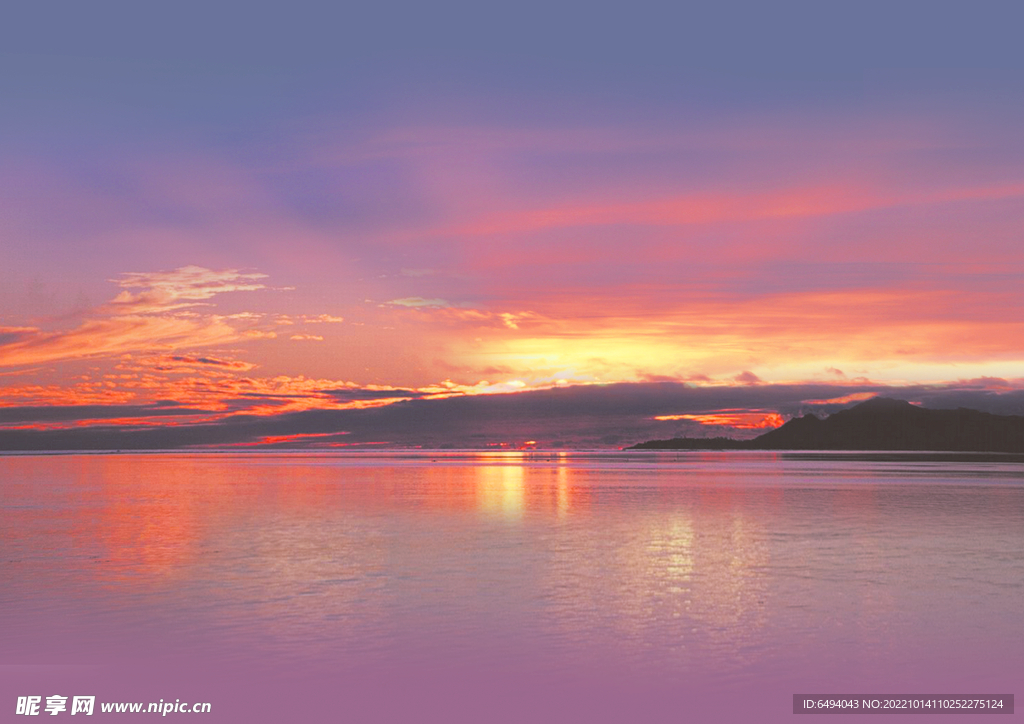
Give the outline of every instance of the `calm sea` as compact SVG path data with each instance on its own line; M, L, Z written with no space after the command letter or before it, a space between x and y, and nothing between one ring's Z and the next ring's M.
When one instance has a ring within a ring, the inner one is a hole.
M968 696L1019 694L1024 676L1024 461L1013 457L762 453L417 453L41 455L0 456L0 720L14 719L18 696L69 696L95 695L97 715L129 720L146 715L102 714L100 702L211 702L201 721L673 721L802 721L792 713L793 695Z

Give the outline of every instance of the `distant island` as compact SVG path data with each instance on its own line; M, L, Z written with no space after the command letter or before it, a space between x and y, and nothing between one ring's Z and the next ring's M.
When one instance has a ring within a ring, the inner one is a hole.
M748 450L849 450L972 452L995 452L1024 453L1024 416L1002 416L964 408L953 410L937 410L922 408L905 401L887 398L875 398L822 419L811 414L792 419L780 427L750 440L738 440L724 437L708 438L680 438L642 442L624 449L641 450L741 449Z

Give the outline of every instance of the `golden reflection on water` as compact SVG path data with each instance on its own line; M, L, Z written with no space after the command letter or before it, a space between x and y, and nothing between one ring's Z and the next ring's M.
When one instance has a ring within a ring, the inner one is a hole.
M555 468L556 482L556 510L559 518L565 518L570 511L572 504L572 499L569 469L563 464Z
M474 470L477 507L480 512L513 519L521 517L527 505L526 470L522 465L500 464L482 466ZM538 496L532 496L535 504L538 500Z

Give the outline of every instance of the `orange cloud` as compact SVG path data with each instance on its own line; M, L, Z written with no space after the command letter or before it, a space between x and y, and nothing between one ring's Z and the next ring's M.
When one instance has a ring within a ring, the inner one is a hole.
M785 420L777 412L722 410L717 412L696 414L663 415L652 418L659 421L670 421L685 420L696 421L702 425L729 426L741 429L753 429L776 428L784 424Z
M119 387L111 388L102 381L87 381L69 385L47 385L35 384L0 387L0 406L25 405L54 405L63 406L86 405L110 405L123 404L135 401L137 395L135 391Z
M97 310L104 317L85 321L76 330L48 331L30 327L0 328L0 366L17 366L72 359L107 357L140 350L175 350L223 344L251 335L273 336L273 332L237 328L235 324L252 324L253 315L247 313L225 316L184 311L184 307L193 307L221 293L261 289L265 286L255 281L266 275L228 270L219 272L195 266L186 266L170 272L129 273L116 283L123 287L143 290L135 294L125 291Z
M162 348L167 349L189 348L222 344L239 338L239 332L219 318L214 317L197 321L173 317L143 316L129 315L103 320L87 321L76 329L64 332L47 332L37 329L21 333L16 341L0 345L0 366L28 365L61 360L111 356L142 349Z

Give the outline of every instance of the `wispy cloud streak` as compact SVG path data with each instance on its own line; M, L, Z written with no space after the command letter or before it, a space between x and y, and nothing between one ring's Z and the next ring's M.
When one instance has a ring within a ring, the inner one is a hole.
M96 310L100 318L87 320L75 329L51 331L30 327L0 328L0 366L30 365L66 360L108 357L136 351L178 350L226 344L241 339L249 325L238 324L239 319L210 313L202 314L186 310L223 293L264 289L264 285L256 281L266 275L229 270L218 272L190 265L171 272L125 274L118 284L129 289L142 289L136 293L122 291L110 302Z

